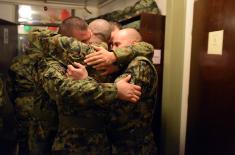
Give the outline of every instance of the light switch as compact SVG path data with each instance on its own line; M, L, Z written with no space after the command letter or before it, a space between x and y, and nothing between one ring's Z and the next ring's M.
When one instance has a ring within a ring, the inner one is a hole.
M211 54L222 55L223 45L223 40L224 30L219 30L221 31L217 31L209 32L208 48L208 54Z
M161 62L160 63L161 57L161 50L159 49L154 49L154 54L152 60L154 65L155 64L160 64Z

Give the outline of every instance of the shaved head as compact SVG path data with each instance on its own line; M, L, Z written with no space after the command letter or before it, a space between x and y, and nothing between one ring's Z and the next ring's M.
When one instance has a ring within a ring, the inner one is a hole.
M88 28L88 24L82 19L78 17L70 17L66 19L61 23L58 33L65 36L77 38L76 39L83 42L87 42L90 39L91 35L91 34Z
M108 21L107 21L103 19L97 19L93 21L89 24L89 29L90 29L94 36L93 35L90 41L91 42L106 42L106 44L109 40L111 35L111 27Z
M119 31L114 35L113 40L113 44L112 49L115 50L116 48L129 46L135 43L136 42L138 42L142 40L142 38L140 34L136 29L130 28L125 28L127 29L123 29Z

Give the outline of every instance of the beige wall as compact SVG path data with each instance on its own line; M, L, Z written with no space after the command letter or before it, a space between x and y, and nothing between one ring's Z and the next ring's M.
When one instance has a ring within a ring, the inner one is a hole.
M15 16L15 5L11 4L0 4L0 18L11 22L15 22L16 17Z
M164 68L163 91L162 114L162 147L163 155L184 155L185 147L186 128L187 118L188 97L189 79L190 68L191 48L191 36L193 20L193 8L194 0L167 0L167 10L165 42Z

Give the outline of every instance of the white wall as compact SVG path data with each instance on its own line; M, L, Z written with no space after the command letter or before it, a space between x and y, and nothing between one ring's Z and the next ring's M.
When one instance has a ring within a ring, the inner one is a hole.
M155 0L160 10L162 15L166 15L166 6L167 0Z
M97 7L87 7L87 9L92 13L90 14L82 8L78 9L75 10L75 16L76 16L80 17L84 19L88 19L93 18L99 16L99 11Z
M15 16L15 5L13 4L0 4L0 18L11 22L15 22L16 17Z

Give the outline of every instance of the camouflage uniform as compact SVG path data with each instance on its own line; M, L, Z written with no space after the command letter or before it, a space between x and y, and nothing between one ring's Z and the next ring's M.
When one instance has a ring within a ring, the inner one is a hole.
M147 13L160 14L160 11L157 4L155 0L141 0L137 2L132 6L126 7L125 9L121 10L116 10L100 16L90 19L86 20L89 22L90 22L96 19L105 19L109 21L120 21L131 18L132 17L136 16L144 12Z
M106 135L105 126L105 118L108 116L105 108L108 103L113 102L116 97L117 90L115 84L98 84L92 77L85 80L73 80L72 78L66 77L66 66L74 62L78 62L82 63L85 56L86 55L94 51L92 47L67 37L57 36L50 38L46 38L42 40L42 44L48 55L48 58L42 59L38 65L38 74L39 84L50 96L57 103L59 119L59 129L53 147L54 153L63 153L71 155L73 154L90 155L103 155L110 154L110 146ZM87 67L88 72L99 82L103 80L92 67Z
M148 43L144 42L138 42L130 46L126 47L118 48L113 51L113 52L117 58L117 60L116 64L121 68L126 67L135 57L139 56L143 56L151 60L152 56L153 58L153 53L154 49L152 45Z
M57 101L57 103L59 114L59 131L56 139L54 143L53 150L67 154L87 154L91 155L94 154L98 155L100 154L104 155L110 153L110 145L109 145L105 130L105 118L107 118L107 111L106 107L116 98L116 89L115 84L98 84L95 80L99 82L107 81L107 77L104 79L100 77L98 72L91 67L87 67L90 76L94 77L94 79L90 78L86 80L75 81L70 78L66 78L65 74L66 72L66 66L75 62L83 63L84 56L94 51L91 47L86 45L71 38L59 36L41 39L44 50L43 51L49 56L38 64L38 74L39 84L47 91L51 98ZM135 55L131 54L130 57Z
M48 96L43 90L38 89L37 84L37 80L35 77L35 65L38 61L42 59L43 55L42 50L39 44L40 37L50 36L54 36L55 33L45 30L39 33L36 29L34 32L29 34L29 38L30 44L26 54L16 57L11 64L9 73L11 78L10 83L13 86L10 91L11 96L10 97L14 103L16 113L17 125L17 129L19 148L19 155L26 155L28 154L33 155L47 155L51 154L51 149L54 138L57 131L57 112L55 103Z
M118 155L156 155L157 153L156 146L154 142L152 129L151 128L151 122L153 117L154 101L154 97L156 93L157 79L157 73L153 65L149 60L144 57L139 56L132 60L126 69L125 69L123 74L115 80L117 81L124 76L128 74L132 74L131 82L142 87L142 93L140 101L136 104L128 103L124 101L119 101L115 104L111 104L110 122L109 131L110 138L113 145L113 154Z

